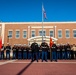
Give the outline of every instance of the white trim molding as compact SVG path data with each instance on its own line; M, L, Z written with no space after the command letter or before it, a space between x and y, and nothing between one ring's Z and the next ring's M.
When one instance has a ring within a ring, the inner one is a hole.
M5 25L6 24L2 23L2 29L1 33L2 39L2 44L4 44L4 40L5 30Z
M7 24L5 25L12 24L42 24L42 22L0 22L0 24ZM76 21L67 21L65 22L44 22L44 24L62 24L69 23L67 24L72 23L76 23Z
M31 28L38 28L36 29L41 28L42 28L42 26L31 26ZM44 26L44 28L53 28L53 26Z

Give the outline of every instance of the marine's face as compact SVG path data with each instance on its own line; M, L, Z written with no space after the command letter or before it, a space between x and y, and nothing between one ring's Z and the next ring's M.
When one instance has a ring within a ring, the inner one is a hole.
M47 40L43 40L44 44L46 41Z
M34 40L34 43L36 43L36 40Z

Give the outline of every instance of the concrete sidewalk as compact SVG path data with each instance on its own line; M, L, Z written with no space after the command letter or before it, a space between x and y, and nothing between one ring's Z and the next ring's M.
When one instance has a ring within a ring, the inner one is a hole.
M0 60L0 64L1 63L9 61L7 64L1 65L0 66L0 75L76 75L76 60L58 60L58 62L50 62L48 59L48 62L44 62L46 61L43 62L42 63L40 59L39 62L33 61L35 62L31 62L31 60L17 60L11 61L13 60L8 60L4 61Z

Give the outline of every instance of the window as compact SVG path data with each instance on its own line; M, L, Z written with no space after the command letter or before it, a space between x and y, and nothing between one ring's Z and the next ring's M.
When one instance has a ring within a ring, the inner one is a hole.
M27 31L23 31L23 38L26 38L27 36Z
M62 38L62 30L58 30L58 38Z
M69 38L70 36L70 31L68 30L66 30L65 35L66 33L66 38Z
M32 31L31 34L32 37L35 37L35 31Z
M20 36L20 31L16 31L16 38L19 38Z
M75 37L76 39L76 30L73 30L73 37Z
M42 31L39 31L39 36L42 36ZM45 36L45 31L43 31L43 36Z
M12 31L8 31L8 37L11 38L12 38Z
M54 31L52 29L50 32L50 37L54 37Z

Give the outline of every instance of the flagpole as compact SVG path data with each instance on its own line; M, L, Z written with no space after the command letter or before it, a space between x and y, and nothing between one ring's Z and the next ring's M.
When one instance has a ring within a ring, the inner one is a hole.
M43 25L44 27L43 20L44 22L43 13L43 2L42 5L42 43L43 41Z

